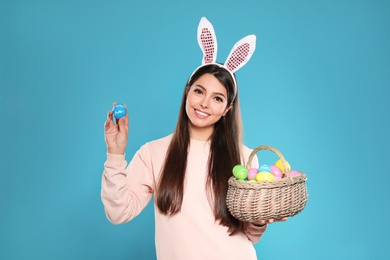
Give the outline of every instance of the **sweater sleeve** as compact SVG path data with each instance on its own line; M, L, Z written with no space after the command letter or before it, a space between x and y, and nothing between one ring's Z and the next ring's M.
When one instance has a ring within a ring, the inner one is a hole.
M138 215L144 209L151 199L153 194L154 186L153 170L151 156L148 148L145 144L135 155L128 166L124 155L111 154L107 153L107 159L104 165L104 170L102 178L102 182L101 197L106 215L110 222L114 224L121 224L129 221Z

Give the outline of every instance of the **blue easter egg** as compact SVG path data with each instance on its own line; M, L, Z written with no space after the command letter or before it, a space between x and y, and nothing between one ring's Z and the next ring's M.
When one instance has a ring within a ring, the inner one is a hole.
M271 169L269 165L265 164L264 164L260 166L258 172L271 172Z
M122 104L116 104L113 108L112 110L113 112L114 117L117 119L119 119L125 116L126 116L126 109L124 105Z

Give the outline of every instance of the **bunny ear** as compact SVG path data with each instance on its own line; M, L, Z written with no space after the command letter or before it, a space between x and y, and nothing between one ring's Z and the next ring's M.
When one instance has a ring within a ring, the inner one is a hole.
M202 65L211 63L215 63L217 54L217 42L216 37L213 26L212 25L205 17L202 17L199 24L198 29L198 35L197 33L198 41L199 45L203 52L203 54Z
M238 70L248 62L252 55L255 50L256 44L256 36L254 35L248 35L236 43L232 49L224 65L225 67L233 73Z

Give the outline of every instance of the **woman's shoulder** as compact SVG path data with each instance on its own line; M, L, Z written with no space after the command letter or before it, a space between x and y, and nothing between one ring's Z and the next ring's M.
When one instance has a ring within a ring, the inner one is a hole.
M140 147L135 156L139 156L142 160L147 161L153 160L154 162L155 163L161 159L161 160L165 158L168 148L170 144L170 140L172 139L172 135L169 135L164 137L147 142L143 145Z
M162 147L169 146L170 143L172 139L172 135L174 134L170 134L164 137L147 142L146 144L150 146Z
M247 146L243 144L241 145L242 157L243 165L246 165L251 154L254 149ZM253 158L252 163L251 163L254 167L258 167L258 160L256 155L254 155Z
M241 144L241 148L243 153L249 155L253 150L254 149L250 148L244 144Z
M172 139L172 134L170 134L166 136L161 138L150 141L144 144L141 148L141 150L146 149L152 151L162 152L166 152L166 151L168 148Z

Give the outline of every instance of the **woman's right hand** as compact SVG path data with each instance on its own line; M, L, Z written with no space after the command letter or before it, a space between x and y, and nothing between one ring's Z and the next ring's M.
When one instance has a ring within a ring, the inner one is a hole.
M125 154L128 138L128 124L129 120L128 113L123 117L118 120L117 119L115 124L113 117L113 112L114 111L110 110L107 115L107 119L105 123L105 139L107 147L107 152L113 154ZM113 105L114 106L118 103L114 102ZM126 110L127 108L125 104Z

